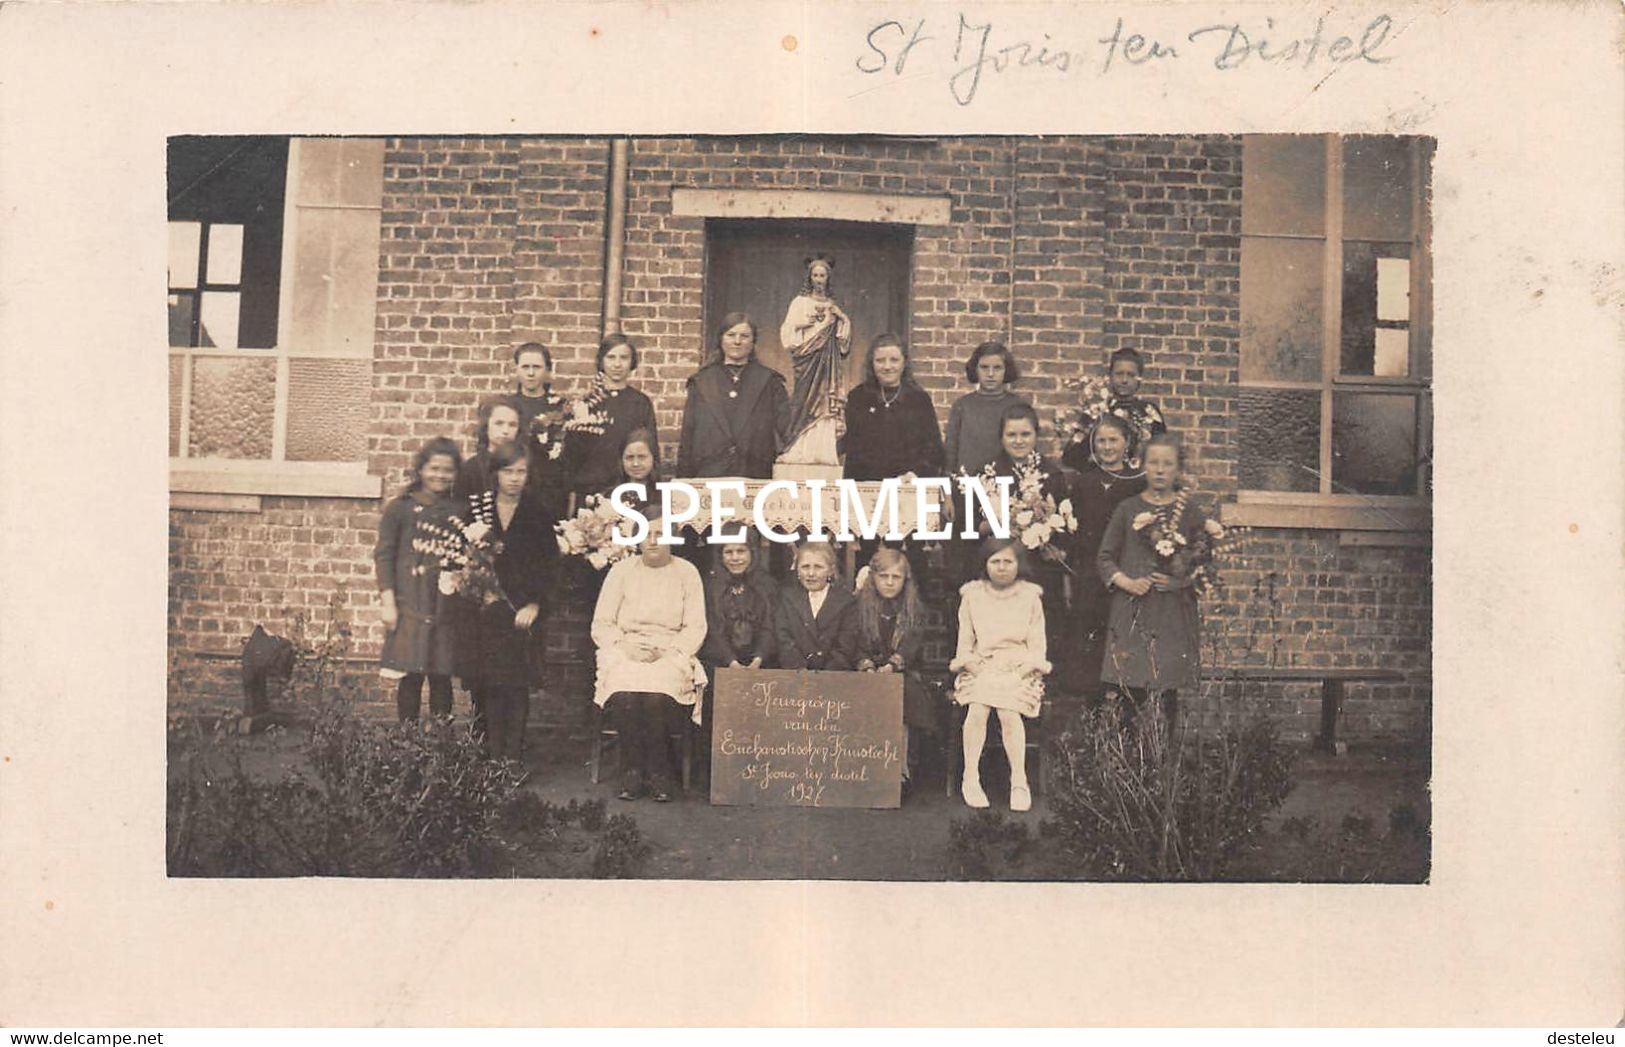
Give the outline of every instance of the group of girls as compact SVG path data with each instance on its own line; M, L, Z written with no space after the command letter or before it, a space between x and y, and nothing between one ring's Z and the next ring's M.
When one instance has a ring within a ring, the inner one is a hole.
M1197 680L1197 614L1190 580L1162 570L1144 521L1174 506L1184 462L1156 407L1137 396L1144 361L1130 349L1111 359L1109 411L1057 460L1038 454L1039 416L1010 386L1021 378L1014 354L1000 342L979 344L964 366L973 390L952 404L944 441L928 394L915 383L903 341L883 334L868 346L864 382L848 393L841 441L846 476L855 479L1041 470L1046 494L1071 499L1080 530L1055 540L1067 554L1064 568L1028 555L1018 541L955 542L949 566L960 582L954 700L965 708L963 796L972 807L989 803L977 770L994 710L1012 769L1011 806L1028 807L1023 717L1038 716L1052 650L1063 664L1062 689L1096 700L1119 693L1136 707L1157 695L1171 716L1176 692ZM550 389L551 358L534 342L515 351L515 395L481 406L473 456L463 462L453 441L436 438L418 451L408 489L384 510L376 558L388 637L382 665L399 678L396 703L403 719L416 717L426 681L433 714L450 713L452 673L468 683L493 756L517 755L527 689L537 683L538 649L557 552L551 529L573 495L605 494L625 480L651 482L660 475L660 451L650 399L630 385L638 350L618 334L601 343L591 400L601 423L594 431L560 435L563 401ZM598 654L595 697L627 742L625 797L672 795L665 733L684 708L699 723L707 671L733 666L896 672L905 679L905 721L912 731L941 729L920 672L925 620L915 568L901 549L875 548L854 590L839 579L834 552L826 542L798 544L790 578L776 582L748 542L723 545L706 573L653 542L609 570L597 601L591 630ZM783 377L755 360L756 324L734 312L718 327L714 359L689 379L675 475L768 477L789 431L790 407ZM439 563L410 539L417 521L448 517L487 497L502 541L497 561L506 599L482 614L451 614L435 583ZM1180 532L1194 534L1205 522L1194 504L1181 503Z

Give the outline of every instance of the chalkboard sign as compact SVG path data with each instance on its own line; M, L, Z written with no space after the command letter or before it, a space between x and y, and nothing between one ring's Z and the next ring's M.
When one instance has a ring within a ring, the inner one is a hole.
M711 764L711 803L725 805L897 808L900 804L903 765L902 676L891 673L829 672L774 670L719 669L716 674Z

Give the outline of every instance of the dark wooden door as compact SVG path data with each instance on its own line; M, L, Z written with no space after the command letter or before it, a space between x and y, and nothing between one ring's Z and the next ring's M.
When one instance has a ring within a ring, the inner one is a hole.
M913 227L838 221L753 219L745 220L712 220L707 223L706 339L709 350L722 316L732 311L746 311L759 326L757 359L781 372L793 386L793 370L778 334L790 303L804 285L804 259L820 251L834 257L833 297L853 322L853 342L846 373L848 388L862 381L864 355L875 336L889 331L908 341L908 303Z

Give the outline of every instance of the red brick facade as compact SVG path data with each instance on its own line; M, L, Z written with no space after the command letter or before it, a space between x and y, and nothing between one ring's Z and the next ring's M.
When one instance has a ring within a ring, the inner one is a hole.
M640 138L630 143L621 327L641 348L635 382L655 400L663 444L676 445L684 380L700 363L704 324L705 218L673 214L672 188L834 190L948 197L952 220L915 228L909 337L914 371L946 420L949 404L966 390L961 369L970 348L989 337L1008 340L1028 375L1018 387L1047 422L1069 403L1065 382L1099 370L1106 353L1130 345L1148 355L1145 389L1186 439L1198 487L1221 498L1234 494L1239 335L1241 144L1229 137L908 139ZM518 342L535 339L552 347L558 387L588 379L602 321L611 144L607 139L409 139L386 143L368 469L394 494L413 449L428 437L451 433L468 445L477 401L507 388L509 353ZM1387 666L1407 672L1404 684L1351 688L1342 730L1354 738L1425 738L1430 717L1430 549L1342 545L1337 531L1259 530L1207 619L1229 658L1317 666ZM376 653L379 641L370 555L379 506L371 501L266 496L258 513L172 511L169 629L175 650L230 655L257 621L278 632L298 609L321 625L335 603L353 625L358 657ZM557 678L537 716L544 723L583 723L583 608L570 608L555 620L550 646ZM1291 733L1312 733L1319 698L1309 687L1266 699Z

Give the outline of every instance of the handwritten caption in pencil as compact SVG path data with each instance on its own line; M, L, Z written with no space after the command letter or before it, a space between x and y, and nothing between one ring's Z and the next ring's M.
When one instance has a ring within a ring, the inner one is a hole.
M1328 71L1345 65L1379 66L1392 61L1396 24L1387 13L1346 25L1323 16L1293 27L1266 16L1255 21L1203 24L1166 39L1140 30L1121 17L1099 31L1012 33L1001 31L993 20L960 13L955 20L923 18L881 20L869 26L855 60L857 70L868 75L898 79L918 75L922 66L946 68L946 86L957 105L970 106L988 81L1002 77L1044 77L1052 80L1079 74L1110 75L1137 68L1176 62L1202 62L1221 72L1267 67Z

